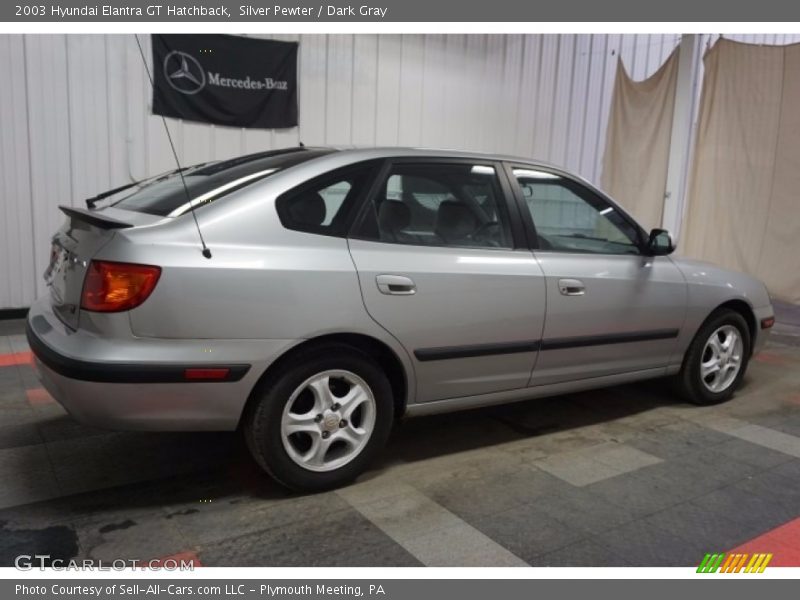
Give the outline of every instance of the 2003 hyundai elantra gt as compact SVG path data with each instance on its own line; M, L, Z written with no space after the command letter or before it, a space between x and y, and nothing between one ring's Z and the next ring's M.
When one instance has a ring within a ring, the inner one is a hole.
M51 263L45 275L50 290L29 311L27 333L45 387L76 419L105 428L151 430L243 430L255 460L278 480L295 489L316 490L344 484L362 472L385 441L397 417L475 407L671 375L685 398L700 405L728 400L740 383L751 355L763 345L774 318L766 288L754 278L699 262L669 257L674 247L666 230L644 231L620 206L584 181L560 169L515 158L417 149L332 150L301 147L203 164L167 174L89 201L90 209L61 207L69 219L54 237ZM200 231L210 251L201 253Z

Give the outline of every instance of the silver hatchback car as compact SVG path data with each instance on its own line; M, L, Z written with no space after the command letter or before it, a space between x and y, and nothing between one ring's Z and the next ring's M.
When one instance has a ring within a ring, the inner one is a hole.
M754 278L695 261L671 258L673 243L666 230L644 231L621 207L585 181L558 168L518 158L434 150L396 149L338 150L300 147L193 166L90 199L87 209L61 207L69 219L53 238L51 264L44 275L51 291L30 309L26 331L45 387L76 419L102 428L150 430L242 430L256 461L279 481L295 489L317 490L345 484L365 469L398 418L508 402L670 375L688 401L708 405L728 399L740 383L751 355L761 347L775 318L765 286Z

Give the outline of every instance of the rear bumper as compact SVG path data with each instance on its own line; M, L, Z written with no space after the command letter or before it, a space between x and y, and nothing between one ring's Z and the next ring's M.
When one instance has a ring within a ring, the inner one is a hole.
M28 314L26 333L44 387L75 419L91 426L120 430L189 431L232 430L236 428L247 400L261 373L292 342L283 340L212 341L206 340L170 340L133 338L111 339L67 328L52 312L44 298L34 303ZM203 381L187 380L186 369L227 368L228 372L224 379Z
M186 380L186 372L194 369L207 368L212 365L184 364L152 364L109 362L98 362L69 357L50 347L41 339L30 320L26 324L26 334L29 346L39 362L45 365L53 372L65 378L87 382L125 384L160 383L198 383ZM213 367L227 370L226 376L204 383L219 383L239 381L246 375L250 368L250 364L221 364L215 363ZM48 331L49 325L47 321L41 318L34 321L40 331Z

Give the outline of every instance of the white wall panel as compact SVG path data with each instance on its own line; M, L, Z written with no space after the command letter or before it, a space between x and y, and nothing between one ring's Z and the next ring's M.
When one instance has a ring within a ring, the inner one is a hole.
M377 36L365 35L356 35L353 40L352 53L352 71L353 77L352 92L351 142L355 145L363 146L374 145L375 139L378 95L377 91L378 81L378 41Z
M445 91L444 100L446 108L441 143L430 142L430 145L457 148L466 147L468 130L460 125L470 121L470 99L468 93L468 79L462 75L467 69L468 60L466 51L468 35L447 35L445 42L445 70L444 79Z
M63 215L56 209L59 204L71 205L76 202L73 189L73 169L77 163L93 165L97 158L94 152L89 156L80 155L76 158L72 145L70 120L73 113L70 106L67 39L64 35L25 36L24 41L29 143L31 191L27 200L31 205L33 229L31 242L35 268L28 273L28 282L24 295L26 302L32 299L36 284L41 282L41 274L48 261L50 252L50 237L63 221ZM42 292L41 284L38 291Z
M398 35L384 35L378 37L377 52L378 52L377 97L375 140L376 145L396 145L398 141L399 125L399 115L401 96L401 64L402 38Z
M500 152L551 160L598 182L616 63L619 55L635 78L642 79L655 72L679 41L678 35L356 35L289 35L264 37L299 41L299 128L272 131L235 129L167 119L181 161L185 164L297 144L300 139L307 145L415 145ZM133 35L4 35L0 37L0 65L11 84L0 87L0 235L0 308L26 306L43 290L41 276L49 256L49 237L63 220L58 204L81 205L87 196L175 167L161 119L150 115L151 88ZM775 44L800 41L800 36L730 36L741 41ZM149 61L150 39L142 37L143 49Z
M0 69L15 85L0 85L0 173L0 236L0 307L23 306L29 302L32 292L33 282L30 274L33 270L34 256L30 161L27 96L25 81L25 55L24 38L20 36L0 36Z

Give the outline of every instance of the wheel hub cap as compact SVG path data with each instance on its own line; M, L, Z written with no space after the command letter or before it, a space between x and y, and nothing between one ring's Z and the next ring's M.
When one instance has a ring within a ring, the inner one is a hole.
M331 432L337 429L341 420L338 414L332 412L328 412L325 416L322 424L325 431Z

